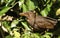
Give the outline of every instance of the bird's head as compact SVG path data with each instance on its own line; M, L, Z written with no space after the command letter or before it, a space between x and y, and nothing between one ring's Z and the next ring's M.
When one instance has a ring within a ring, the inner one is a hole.
M25 12L18 14L21 16L25 16L26 18L30 18L35 16L34 12L35 13L34 11L27 11L29 12Z

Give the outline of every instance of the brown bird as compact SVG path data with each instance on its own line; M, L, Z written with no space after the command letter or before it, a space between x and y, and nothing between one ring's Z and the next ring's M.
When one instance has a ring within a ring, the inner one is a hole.
M39 15L36 14L35 11L30 11L22 13L18 14L21 16L25 16L27 19L26 18L27 21L34 29L39 30L40 28L47 29L53 29L57 22L57 20L49 17L43 17Z

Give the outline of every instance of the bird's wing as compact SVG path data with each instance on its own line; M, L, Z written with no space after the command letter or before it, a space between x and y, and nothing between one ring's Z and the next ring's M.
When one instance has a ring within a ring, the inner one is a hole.
M54 26L54 22L53 24L54 21L48 19L38 16L36 18L36 23L39 27L40 28L47 28L52 29Z

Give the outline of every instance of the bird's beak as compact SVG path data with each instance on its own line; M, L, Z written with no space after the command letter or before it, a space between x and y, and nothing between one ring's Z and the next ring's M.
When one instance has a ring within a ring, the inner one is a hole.
M19 13L20 16L25 16L25 13Z

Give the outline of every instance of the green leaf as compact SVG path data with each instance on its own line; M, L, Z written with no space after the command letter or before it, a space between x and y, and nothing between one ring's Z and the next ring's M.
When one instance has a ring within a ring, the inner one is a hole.
M20 37L23 38L31 38L30 33L25 33Z
M11 24L11 28L16 27L16 25L20 22L17 20L13 20Z
M2 25L9 31L11 31L10 26L10 22L5 21L1 23L3 24ZM4 30L4 29L3 28L3 30Z
M7 0L6 5L6 6L10 6L13 1L14 3L14 0Z
M58 10L57 8L56 15L56 16L60 15L60 7Z
M26 33L22 35L21 38L40 38L40 35L37 33Z
M0 11L0 16L4 16L2 15L4 14L12 7L5 7L1 10Z
M25 0L27 1L20 6L21 8L22 6L23 12L26 12L30 10L34 10L35 8L34 2L33 2L30 0ZM24 3L24 0L23 1ZM22 3L23 2L21 2L21 3ZM20 0L20 1L21 1L21 0Z
M28 10L26 5L24 4L22 5L23 11L24 12L26 12Z
M41 11L41 15L45 17L47 17L48 13L47 9L45 7L45 9Z
M44 35L45 38L52 38L48 35Z
M30 1L32 0L28 0L26 1L26 5L29 11L30 10L34 10L35 8L34 2Z
M17 31L16 29L12 31L14 31L14 37L12 38L20 38L20 33L18 32Z
M9 35L4 38L13 38L13 37Z
M40 38L40 35L37 33L32 33L31 36L31 38Z
M52 37L52 33L47 32L42 36L46 38L51 38Z
M48 4L47 5L41 12L41 15L45 17L47 17L47 16L49 13L51 9L50 7L52 6L52 3Z
M22 24L25 28L25 29L30 30L31 30L28 26L26 22L21 22Z

